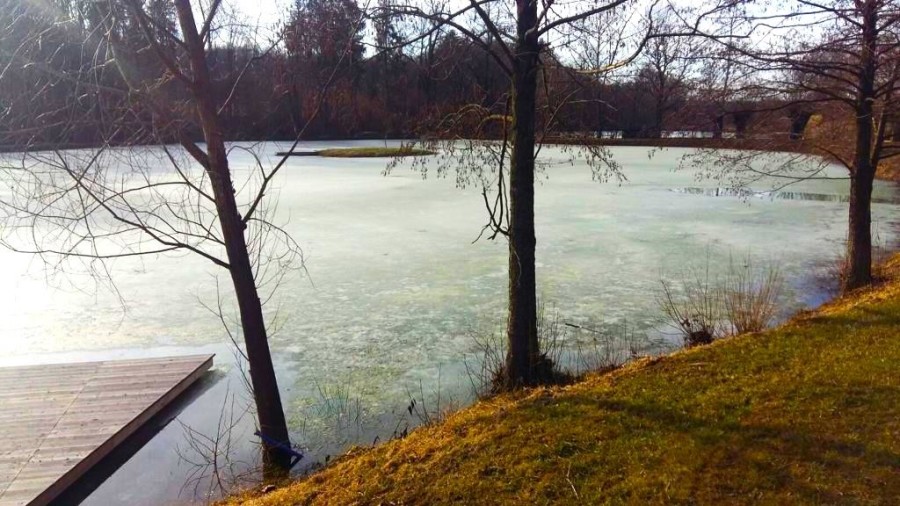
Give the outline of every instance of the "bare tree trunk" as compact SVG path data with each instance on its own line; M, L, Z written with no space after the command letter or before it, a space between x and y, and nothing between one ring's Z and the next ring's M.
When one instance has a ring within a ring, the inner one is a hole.
M233 284L239 307L260 431L270 440L290 445L288 432L268 343L264 319L244 233L245 226L238 211L220 122L213 98L205 51L194 20L189 0L176 0L177 13L191 62L194 84L192 91L196 101L207 149L206 169L210 178ZM264 463L268 471L289 468L290 455L264 440Z
M596 105L596 135L599 139L604 137L605 119L605 109L604 111L605 104L601 98L602 94L598 87L595 87L593 95L594 102Z
M517 40L513 73L513 115L512 126L514 134L510 174L509 275L509 303L507 328L508 346L504 379L507 387L534 385L537 381L535 367L541 362L536 323L537 306L536 302L534 200L536 94L539 47L535 28L537 21L537 3L529 0L518 0Z
M789 138L791 140L802 140L807 126L811 118L812 114L806 111L791 111L789 114L790 125Z
M658 100L655 107L654 120L654 124L652 132L650 132L650 137L658 139L663 137L663 127L665 115L665 106L662 102L662 100Z
M725 114L719 114L713 117L713 139L721 139L723 136L725 118Z
M740 111L732 114L733 120L735 127L735 137L739 139L746 138L746 132L753 115L753 113L748 111Z
M844 290L850 290L871 284L872 277L871 198L874 176L874 171L869 170L869 175L864 175L857 168L857 172L851 180L849 211L849 238L847 248L847 270L844 280Z
M849 212L849 229L847 251L847 268L843 289L850 290L868 285L872 279L871 199L876 162L872 160L873 140L873 103L875 98L877 26L878 14L875 0L866 0L863 9L863 30L860 71L858 78L858 94L856 104L856 135L855 152L851 182Z
M669 91L666 86L666 80L662 71L656 68L658 82L656 82L656 89L652 91L655 95L654 100L654 122L653 129L650 133L650 137L655 138L662 138L664 121L666 116L668 97L666 96Z

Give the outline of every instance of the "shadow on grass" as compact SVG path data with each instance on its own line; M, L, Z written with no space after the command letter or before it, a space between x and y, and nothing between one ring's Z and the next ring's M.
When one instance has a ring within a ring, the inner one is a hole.
M691 461L681 463L692 467L691 496L704 495L714 492L717 497L739 494L745 497L760 490L775 492L818 503L842 503L852 499L854 491L841 488L841 483L863 480L862 474L900 477L900 454L868 444L857 438L853 432L844 433L840 430L830 431L827 422L812 428L786 419L784 424L761 424L753 422L722 421L696 416L658 404L622 400L592 399L579 397L566 401L575 407L582 403L588 409L600 409L607 416L624 417L619 423L626 427L635 427L636 432L653 433L651 439L665 445L668 440L677 445L687 436L700 449L691 453ZM867 396L872 401L900 398L900 389L879 387L868 391ZM817 474L820 480L808 480L806 474ZM741 406L733 406L728 412L741 412ZM892 493L888 490L872 490L873 494ZM752 418L755 413L746 411L747 418ZM779 413L769 413L769 417L777 417ZM717 474L724 480L712 478Z

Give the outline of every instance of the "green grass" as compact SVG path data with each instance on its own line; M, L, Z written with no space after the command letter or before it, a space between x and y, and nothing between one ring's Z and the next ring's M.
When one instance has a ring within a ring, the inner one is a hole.
M340 148L320 150L316 154L323 157L354 158L400 157L411 156L424 156L436 154L434 152L426 150L407 147L361 147L359 148Z
M883 286L835 302L817 312L801 316L785 326L759 334L735 337L654 360L645 359L608 374L591 376L572 386L497 397L460 411L439 424L418 429L406 438L369 449L357 449L322 471L263 496L244 495L230 500L256 505L323 504L900 504L900 282L894 275Z

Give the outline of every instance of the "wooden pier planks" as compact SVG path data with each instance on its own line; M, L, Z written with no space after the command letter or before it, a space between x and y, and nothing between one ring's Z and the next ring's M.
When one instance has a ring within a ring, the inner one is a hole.
M66 489L203 375L212 365L213 355L192 356L12 367L0 368L0 506L31 504L38 505L47 504Z

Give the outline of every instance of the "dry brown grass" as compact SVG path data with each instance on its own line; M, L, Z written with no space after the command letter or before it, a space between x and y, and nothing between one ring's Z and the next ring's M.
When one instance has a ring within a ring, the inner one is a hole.
M243 495L228 502L255 505L320 504L896 504L900 501L900 360L900 285L895 276L884 285L853 294L779 328L754 335L734 337L658 359L643 359L608 374L591 376L575 385L495 397L449 416L444 423L414 431L408 438L367 450L355 450L325 470L263 496ZM900 259L890 261L886 271L900 273Z

